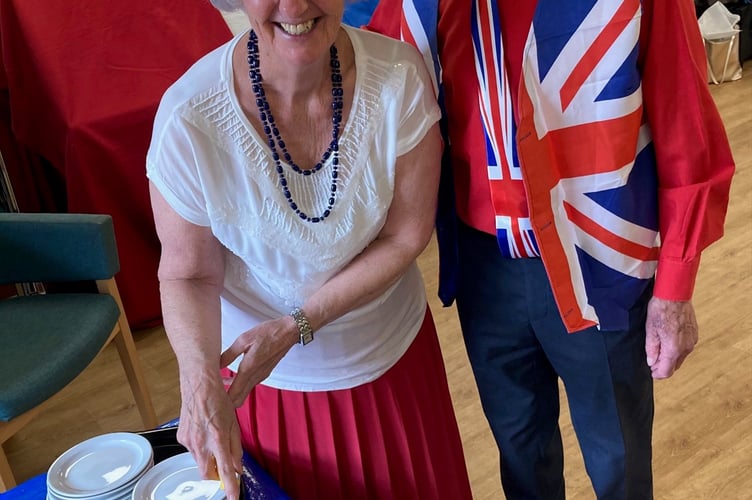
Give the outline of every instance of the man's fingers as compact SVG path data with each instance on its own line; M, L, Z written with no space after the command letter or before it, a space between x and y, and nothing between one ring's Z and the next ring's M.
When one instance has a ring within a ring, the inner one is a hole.
M652 377L656 379L662 379L671 377L681 364L683 358L674 350L669 350L665 348L661 350L661 354L654 365L651 367Z
M698 330L693 305L688 301L671 301L653 297L648 304L648 311L646 323L646 356L648 364L651 368L653 378L668 378L680 367L692 351L698 340Z
M648 366L653 367L659 358L661 351L661 346L660 339L657 334L652 333L652 329L648 328L645 345L646 357L647 362Z
M651 374L654 379L665 379L671 377L675 371L672 365L662 364L654 369Z

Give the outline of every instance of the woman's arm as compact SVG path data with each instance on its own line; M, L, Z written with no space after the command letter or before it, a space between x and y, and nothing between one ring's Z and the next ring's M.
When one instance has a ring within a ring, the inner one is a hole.
M157 232L162 246L162 250L158 273L165 330L178 361L181 397L181 409L178 439L192 453L204 477L216 477L217 472L225 484L228 499L238 498L239 492L235 474L242 471L240 436L233 405L225 390L220 374L221 326L219 297L224 278L224 253L221 245L208 228L191 224L173 210L154 186L150 184L151 200Z
M394 197L384 226L377 237L366 249L338 274L333 277L316 293L311 296L302 307L315 330L350 311L369 302L379 296L398 280L426 247L432 234L435 221L440 164L441 144L438 125L434 125L418 146L397 160Z
M397 159L394 194L385 224L377 238L357 257L326 283L301 306L314 331L379 296L398 280L428 244L434 227L440 166L441 142L438 125L434 125L417 146ZM240 336L222 356L222 364L227 365L240 355L244 354L238 373L228 392L235 404L240 404L254 385L265 379L279 360L299 339L297 326L289 315L262 324Z

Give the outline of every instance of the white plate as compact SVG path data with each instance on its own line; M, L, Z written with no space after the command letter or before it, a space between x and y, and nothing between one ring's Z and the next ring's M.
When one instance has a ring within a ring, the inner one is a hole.
M132 495L132 500L221 500L226 498L218 480L203 480L200 475L197 464L190 453L183 453L167 459L157 464L152 468L137 482Z
M49 468L47 479L47 486L57 497L74 498L84 498L95 497L120 488L140 476L152 462L153 451L148 440L140 435L131 433L111 433L94 437L78 444L61 455Z
M116 496L115 495L105 494L101 496L91 497L100 500L131 500L132 488L123 493ZM46 500L69 500L65 497L61 497L55 496L53 492L48 491L47 495Z

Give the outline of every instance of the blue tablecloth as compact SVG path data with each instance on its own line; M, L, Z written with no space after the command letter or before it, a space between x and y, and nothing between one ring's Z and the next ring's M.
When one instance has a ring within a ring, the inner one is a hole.
M244 470L241 479L243 483L245 493L244 500L290 500L290 498L269 475L255 460L250 454L244 452L243 457ZM139 433L148 439L155 451L155 463L165 458L186 451L183 447L176 442L177 418L162 425L156 429ZM0 493L0 500L45 500L47 491L46 482L47 473L43 473L26 481L5 493Z
M5 493L0 494L0 499L5 500L40 500L46 498L46 473L32 478Z
M245 453L243 457L244 467L244 472L242 479L245 489L245 500L290 500L289 496L285 494L272 478L265 472L251 456ZM46 472L26 481L5 493L0 494L0 500L43 500L46 496Z

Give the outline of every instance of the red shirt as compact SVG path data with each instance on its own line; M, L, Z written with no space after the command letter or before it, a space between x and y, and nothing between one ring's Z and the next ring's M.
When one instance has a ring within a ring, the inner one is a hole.
M463 8L457 7L456 0L447 0L439 3L438 48L443 71L443 81L449 126L453 170L455 177L458 215L466 224L495 236L494 214L488 182L486 151L482 146L485 140L479 106L477 104L478 87L474 62L474 50L470 34L471 10L468 2L460 2ZM513 103L517 102L523 50L536 7L536 1L511 2L501 1L499 5L502 35L504 42L507 71Z
M721 236L733 166L733 161L723 125L708 89L704 48L692 4L679 0L643 0L639 64L643 76L642 89L645 108L655 147L659 186L660 231L662 242L654 294L667 300L689 300L692 294L702 249ZM442 67L452 164L455 180L458 215L466 224L495 235L494 215L487 178L487 165L470 28L471 5L463 0L439 0L438 49ZM514 105L516 109L524 48L536 6L536 1L498 0L507 69ZM399 38L400 0L381 0L369 24L371 29Z

